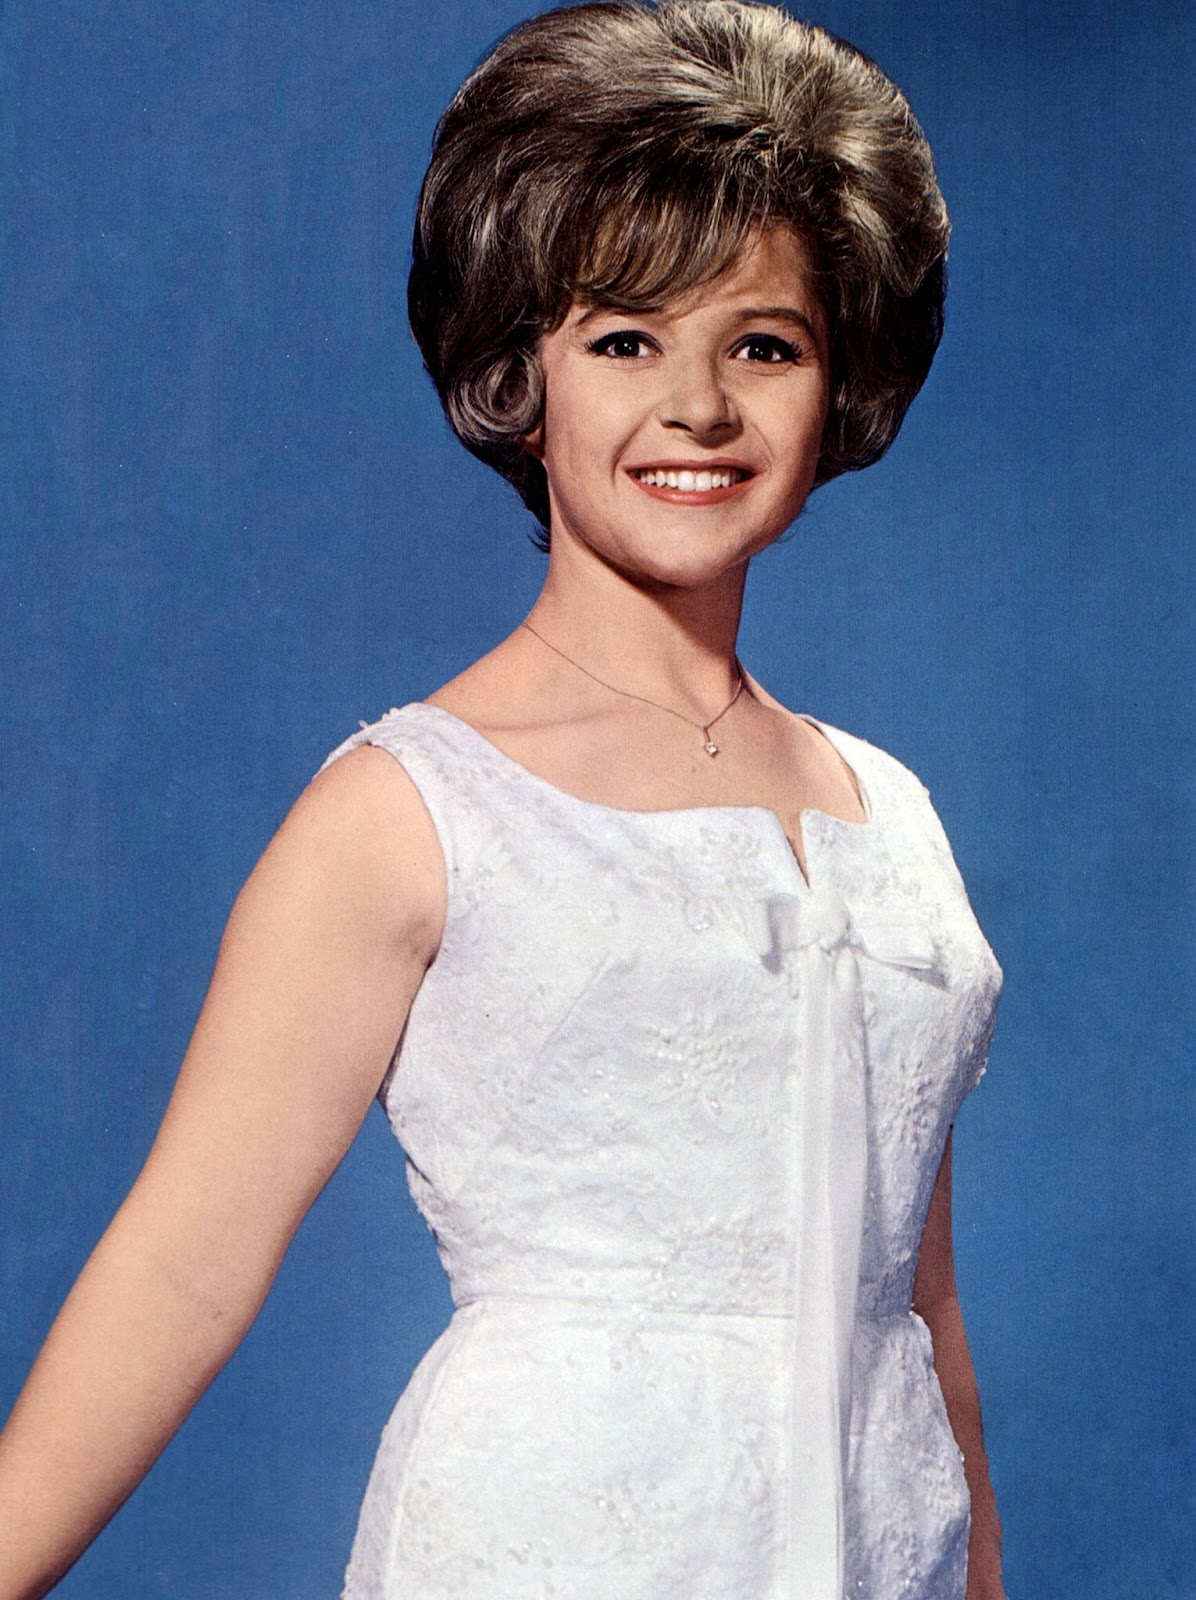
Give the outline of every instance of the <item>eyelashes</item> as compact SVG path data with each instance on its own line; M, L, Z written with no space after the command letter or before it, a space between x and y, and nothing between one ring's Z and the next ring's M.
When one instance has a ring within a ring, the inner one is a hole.
M791 341L772 334L754 334L742 339L736 349L736 359L749 359L748 352L753 351L757 352L751 359L773 364L780 362L797 363L805 352Z
M733 359L755 364L778 365L800 363L806 352L792 341L773 334L750 334L740 339L732 350ZM586 342L585 349L596 356L622 361L641 360L660 349L648 335L633 329L624 329L605 334Z
M585 348L592 354L626 360L640 358L645 348L654 349L655 347L646 335L630 330L621 330L597 337L587 342Z

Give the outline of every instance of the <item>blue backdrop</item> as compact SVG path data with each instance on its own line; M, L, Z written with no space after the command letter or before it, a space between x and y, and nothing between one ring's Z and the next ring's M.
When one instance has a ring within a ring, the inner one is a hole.
M524 14L524 0L107 0L9 0L0 8L3 310L0 328L3 738L3 1401L10 1399L68 1285L139 1166L164 1106L234 893L296 792L356 721L428 692L509 631L532 601L543 570L518 502L450 439L405 330L403 291L413 201L437 112L488 44ZM1006 1530L1011 1600L1178 1600L1196 1593L1183 1525L1190 1482L1190 1103L1183 1043L1192 1021L1190 734L1190 437L1193 21L1188 1L1036 0L826 0L814 18L862 45L907 89L932 139L954 218L948 336L928 386L886 462L820 492L786 544L761 558L749 590L743 658L778 696L893 750L930 785L1007 983L989 1074L956 1130L958 1264ZM298 1237L260 1322L149 1480L60 1590L68 1600L325 1600L336 1594L377 1432L411 1369L450 1311L433 1249L407 1199L398 1153L378 1111Z

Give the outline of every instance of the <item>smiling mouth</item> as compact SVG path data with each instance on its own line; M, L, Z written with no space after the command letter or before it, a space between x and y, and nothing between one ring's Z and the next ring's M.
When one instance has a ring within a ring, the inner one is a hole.
M712 490L732 488L745 481L752 475L746 469L735 467L717 467L706 469L678 469L661 467L636 470L632 475L642 486L662 489L666 488L684 493L707 493Z

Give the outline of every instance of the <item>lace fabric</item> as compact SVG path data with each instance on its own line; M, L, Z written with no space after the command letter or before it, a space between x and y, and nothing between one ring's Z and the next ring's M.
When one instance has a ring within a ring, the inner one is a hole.
M752 806L635 813L581 802L533 776L448 712L417 702L353 736L329 760L365 741L390 751L420 790L441 840L450 890L444 942L417 996L381 1098L407 1157L410 1189L435 1236L458 1309L401 1398L378 1448L346 1580L345 1600L537 1599L799 1600L962 1600L966 1570L968 1498L923 1325L909 1309L918 1242L950 1122L984 1067L1001 973L979 929L925 788L898 762L860 739L818 723L853 769L870 809L865 825L804 812L807 884L773 813Z

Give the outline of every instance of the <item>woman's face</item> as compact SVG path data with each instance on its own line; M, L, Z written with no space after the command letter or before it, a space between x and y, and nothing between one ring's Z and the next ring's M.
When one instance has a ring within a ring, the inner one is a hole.
M808 258L800 240L783 228L761 232L726 274L651 313L575 303L562 325L541 342L546 392L544 421L527 444L545 465L549 490L553 549L582 547L632 580L694 588L713 581L774 541L799 513L814 480L828 400L827 335L823 310L812 287Z

